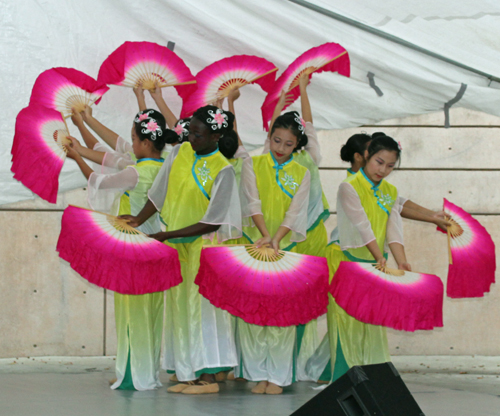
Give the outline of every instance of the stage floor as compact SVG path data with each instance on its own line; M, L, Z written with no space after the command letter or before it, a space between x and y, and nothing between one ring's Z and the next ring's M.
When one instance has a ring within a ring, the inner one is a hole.
M0 416L63 416L131 416L166 415L170 416L215 415L261 416L268 415L289 415L318 393L315 382L300 382L286 388L281 396L252 395L249 390L255 383L229 381L221 384L220 394L193 397L167 393L165 388L171 385L166 374L162 374L163 388L146 392L112 391L109 387L109 382L114 376L112 358L83 359L58 357L42 359L0 360ZM500 415L500 379L495 371L451 373L410 370L405 365L396 363L405 382L426 415L455 416L482 415Z

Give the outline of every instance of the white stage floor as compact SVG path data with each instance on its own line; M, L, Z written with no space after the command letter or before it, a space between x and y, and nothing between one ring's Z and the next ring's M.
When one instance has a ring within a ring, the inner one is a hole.
M312 389L316 383L300 382L288 387L281 396L252 395L249 391L254 383L228 381L222 384L220 394L194 397L167 393L165 388L170 385L167 374L162 374L163 388L146 392L112 391L109 387L109 380L114 377L113 359L108 357L86 358L64 357L29 359L0 359L0 416L7 416L81 416L139 416L158 415L178 416L205 415L236 415L240 416L255 415L289 415L319 392ZM448 357L438 364L430 357L394 357L394 363L401 373L402 377L426 416L439 416L500 415L500 383L498 358L487 359L483 362L467 357ZM455 367L445 367L447 358Z

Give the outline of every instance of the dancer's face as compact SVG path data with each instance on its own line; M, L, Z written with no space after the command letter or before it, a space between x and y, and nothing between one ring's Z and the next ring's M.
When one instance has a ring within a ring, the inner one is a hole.
M189 141L193 149L197 154L202 155L210 153L216 150L218 141L220 136L220 133L214 133L204 124L196 118L192 118L189 128Z
M297 145L297 137L293 134L291 130L284 128L276 128L273 133L270 139L270 150L278 163L280 164L284 163L290 159L290 156Z
M366 164L364 168L364 172L371 181L377 184L383 179L387 177L393 170L396 164L398 157L396 151L386 150L381 150L376 153L370 158L368 158L368 150L365 153Z

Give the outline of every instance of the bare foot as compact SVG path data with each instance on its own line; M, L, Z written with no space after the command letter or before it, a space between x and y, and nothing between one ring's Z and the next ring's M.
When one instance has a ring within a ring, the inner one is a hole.
M268 382L266 381L260 381L255 387L251 389L251 392L255 394L264 394L268 385Z
M216 382L222 382L226 381L227 378L228 380L228 373L227 371L223 371L215 374L215 378Z
M282 393L283 391L283 389L279 386L273 383L269 382L267 387L265 391L266 394L277 395Z
M168 388L167 391L167 392L172 393L180 393L184 391L186 389L190 387L195 385L195 382L193 381L190 381L186 382L182 382L173 386Z
M205 381L200 380L194 385L190 386L182 391L182 394L195 394L193 395L202 394L209 394L218 393L219 391L219 385L216 383L209 383Z

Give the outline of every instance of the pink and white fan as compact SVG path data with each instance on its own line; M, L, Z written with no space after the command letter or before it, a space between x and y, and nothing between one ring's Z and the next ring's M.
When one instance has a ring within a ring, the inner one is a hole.
M419 330L430 330L434 328L443 326L442 316L444 287L441 279L434 275L425 274L387 268L380 269L376 264L342 261L331 282L330 292L339 306L343 308L348 314L360 321L368 324L385 326L398 330L412 331Z
M490 291L491 284L495 282L496 261L495 250L495 245L490 235L481 224L463 209L444 199L444 211L452 225L448 229L449 265L447 283L447 296L454 298L482 297L485 293Z
M196 88L196 81L190 70L179 56L166 47L150 42L126 42L109 55L101 65L98 76L98 81L108 85L113 84L133 88L141 85L143 89L154 90L156 85L161 88L174 86L182 99L186 100Z
M267 132L275 108L283 89L286 93L286 104L284 109L294 102L300 96L299 81L300 76L305 72L311 78L313 73L318 73L327 71L332 72L337 72L342 75L348 77L350 76L350 62L348 52L340 45L336 43L325 43L325 44L315 47L305 52L294 61L289 66L276 81L267 96L261 108L264 128Z
M73 269L90 282L100 287L124 294L136 295L164 291L182 282L177 250L155 240L128 225L125 221L113 216L74 206L69 206L64 212L62 219L62 227L56 249L62 259L68 261Z
M216 105L217 101L228 96L232 89L243 87L248 84L256 83L266 92L270 91L275 81L275 75L278 68L272 63L263 58L246 55L238 55L236 56L228 57L215 62L202 69L196 76L198 88L183 105L181 113L181 118L191 116L197 109L206 105Z
M318 317L326 312L328 301L328 267L325 258L303 255L291 252L280 251L277 256L271 248L257 248L253 246L207 246L202 249L199 271L195 281L199 286L199 292L215 306L223 309L251 324L266 326L288 326L304 324Z
M79 112L83 111L85 105L97 104L100 100L102 96L109 88L82 72L71 68L52 68L39 75L33 87L30 101L30 105L34 103L40 104L53 109L63 114L64 119L71 116L73 107Z
M33 104L21 110L16 119L15 134L12 149L12 165L11 170L14 174L14 178L18 180L40 197L52 203L56 203L59 183L58 179L66 157L66 152L63 145L71 142L66 138L69 134L61 114L57 111L39 104Z

